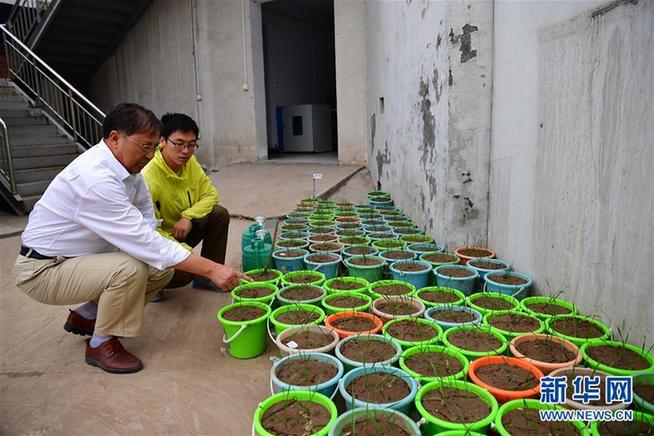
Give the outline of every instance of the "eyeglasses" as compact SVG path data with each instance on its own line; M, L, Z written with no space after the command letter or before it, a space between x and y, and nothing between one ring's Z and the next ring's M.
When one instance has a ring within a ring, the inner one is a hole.
M177 142L173 141L166 137L166 141L170 143L175 149L177 151L181 151L181 150L186 148L190 151L193 152L197 147L198 149L199 145L197 142L183 143L185 142Z
M138 145L139 147L145 151L150 152L155 151L159 148L159 144L143 144L140 142L130 137L124 133L121 132L122 134L126 139L131 141Z

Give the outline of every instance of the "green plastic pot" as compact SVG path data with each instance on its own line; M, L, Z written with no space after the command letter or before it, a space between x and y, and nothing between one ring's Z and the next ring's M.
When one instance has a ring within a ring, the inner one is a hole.
M406 242L399 239L383 239L379 240L373 240L372 246L376 248L380 251L393 250L402 250L407 246Z
M415 378L423 385L430 382L443 379L450 380L450 379L465 380L468 371L469 363L468 359L461 353L448 347L437 345L429 345L422 347L418 346L407 349L402 353L399 360L399 364L402 369L410 375ZM461 363L462 369L455 373L445 377L426 376L411 369L406 365L406 361L409 357L419 353L441 353L455 358Z
M421 416L427 421L421 428L423 434L434 435L444 431L478 431L484 435L496 416L499 407L497 401L489 392L482 388L466 381L445 379L431 382L425 385L419 390L415 400L416 407ZM470 423L453 423L438 418L430 414L422 405L422 398L430 391L442 387L449 387L469 391L474 393L490 406L491 411L484 419Z
M249 283L242 284L233 289L230 293L234 302L252 302L250 301L258 302L270 305L274 300L276 296L279 291L276 285L269 283L257 283L247 282ZM249 298L240 296L239 293L244 290L253 287L265 287L270 289L271 293L266 296L258 298Z
M439 266L446 265L450 265L459 264L460 258L454 254L449 252L441 252L437 254L451 256L451 260L443 262L436 262L425 259L430 255L435 253L425 253L419 256L419 259L426 262L431 264L435 268Z
M299 284L308 284L317 286L321 286L325 280L325 275L318 271L306 270L301 270L299 271L295 271L287 273L282 276L281 282L284 287ZM311 274L316 276L317 278L316 280L306 283L295 283L288 280L298 276L304 275L306 274Z
M377 256L372 256L356 255L345 259L344 262L348 269L348 276L355 277L366 279L369 283L374 282L382 279L383 274L386 263L383 259ZM374 265L359 265L352 263L358 259L372 259L378 264Z
M501 355L505 353L508 346L508 340L501 334L488 328L487 326L463 326L461 327L454 327L446 330L442 338L442 342L447 346L454 350L459 352L465 356L471 361L481 357L486 357L496 355ZM456 332L462 330L474 330L490 334L501 342L501 346L494 350L485 352L469 350L461 348L448 341L449 336Z
M410 283L398 280L378 280L370 283L370 293L373 299L374 300L378 298L385 298L390 296L387 294L382 294L375 291L375 288L382 286L397 285L401 285L405 287L409 288L409 292L405 294L399 294L403 297L412 297L416 292L416 287Z
M654 356L647 352L633 345L615 341L603 341L601 342L586 343L581 348L581 352L586 366L616 376L633 376L640 373L654 371ZM599 362L588 355L588 350L599 346L605 346L625 348L639 355L649 363L649 367L636 370L631 370L608 366Z
M330 294L337 294L342 295L348 293L369 293L369 282L363 278L344 276L346 277L337 277L326 281L323 286L326 291ZM331 287L332 283L338 280L349 282L354 282L362 284L365 287L351 290L342 290Z
M316 226L314 227L310 226L308 230L308 235L327 234L334 234L336 230L335 227L331 226Z
M324 228L322 227L328 228L326 227L331 228L335 230L335 225L334 221L328 220L309 220L309 231L311 232L312 227L313 228Z
M381 197L386 198L390 198L390 193L386 191L379 190L375 190L373 191L369 191L367 194L368 199Z
M633 395L633 399L637 409L641 411L649 414L654 415L654 403L647 402L646 400L641 397L634 391ZM634 388L636 384L654 385L654 372L646 372L635 375L633 379Z
M441 327L434 322L421 318L399 318L388 322L383 326L382 331L383 335L392 339L395 341L405 350L412 347L423 347L437 343L443 332ZM396 323L408 321L409 320L418 323L427 325L437 332L436 336L430 339L423 341L408 341L399 339L394 337L388 333L388 328Z
M527 304L539 303L543 303L560 306L570 310L570 313L565 315L573 315L577 314L577 308L572 304L564 300L556 298L551 297L539 296L525 297L520 303L521 309L526 312L536 316L544 320L551 318L558 315L551 315L535 311L529 308Z
M248 281L241 278L241 284L252 283L263 283L272 284L277 286L281 279L284 274L280 271L275 269L269 268L268 269L262 268L256 268L258 269L248 270L244 274L249 276L252 274L260 273L265 271L272 272L276 274L276 278L270 280L262 281Z
M331 315L335 313L347 311L363 312L367 312L370 307L372 303L372 299L370 296L360 292L349 292L346 296L351 296L359 298L366 301L364 304L352 307L347 307L347 308L332 306L328 303L335 298L345 296L338 293L329 294L323 297L321 304L325 311L326 315Z
M339 237L337 241L345 247L355 246L360 245L369 245L371 242L370 238L363 236L347 236L343 237Z
M490 313L502 311L502 312L509 311L520 311L521 307L520 302L515 298L505 294L486 292L481 293L473 294L466 298L466 304L472 308L478 311L483 315ZM481 297L492 297L500 299L508 302L513 304L513 308L509 309L490 309L479 306L474 303L475 300Z
M511 436L504 427L502 421L502 417L506 414L512 411L520 408L522 409L555 410L567 410L559 405L551 404L545 404L535 399L518 399L507 402L500 407L495 418L495 429L497 433L502 436ZM578 431L580 435L584 436L589 435L589 431L584 422L580 421L569 421Z
M536 334L541 333L545 330L545 323L541 320L534 316L523 313L513 310L507 310L505 311L496 311L490 312L484 315L483 321L484 325L487 325L491 330L496 332L502 335L510 341L510 340L514 338L528 333L532 334ZM489 323L489 319L498 316L509 313L513 314L517 314L522 316L529 317L537 321L538 321L539 326L536 330L528 332L514 332L497 328L493 326Z
M408 244L413 244L422 243L426 244L429 243L433 243L435 242L434 238L424 234L406 234L408 235L404 235L400 236L400 239L404 241Z
M224 328L223 343L226 344L229 354L233 357L239 359L247 359L256 357L260 355L265 351L266 345L266 322L271 313L271 309L269 305L258 302L241 302L228 305L220 309L217 314L217 318ZM265 314L255 319L246 321L232 321L228 320L223 317L224 313L233 308L242 306L247 306L260 308L264 310Z
M611 339L611 329L603 323L590 317L578 315L563 315L549 318L545 320L547 332L548 332L554 335L559 336L573 343L581 348L586 343L604 342ZM560 333L552 328L551 325L561 318L579 318L587 321L593 324L603 331L603 333L600 337L592 338L583 338L570 336Z
M634 411L633 416L633 422L641 422L649 424L652 427L654 427L654 416L644 413L638 411ZM593 436L602 436L599 430L599 426L603 423L600 421L594 421L590 423L590 434Z
M454 288L434 286L430 286L428 287L424 287L416 291L413 297L424 303L426 307L431 307L445 305L451 305L455 306L464 304L466 300L465 295L460 291ZM457 300L449 303L441 303L433 302L421 297L421 294L432 291L438 291L454 295L458 298Z
M304 391L285 391L271 396L259 404L254 414L253 421L254 429L259 436L275 436L262 428L261 419L265 412L275 404L286 400L309 401L320 405L326 408L330 415L330 419L326 426L321 429L317 432L312 434L312 436L324 436L328 434L329 430L333 425L337 419L338 413L337 409L333 401L324 395L316 392Z
M293 304L291 305L284 305L274 310L270 315L269 319L275 328L275 331L277 335L289 328L296 327L300 325L318 325L322 323L325 317L325 313L321 308L311 304ZM306 324L288 324L278 321L277 317L282 314L291 311L298 311L300 310L304 310L317 313L321 316L315 320Z

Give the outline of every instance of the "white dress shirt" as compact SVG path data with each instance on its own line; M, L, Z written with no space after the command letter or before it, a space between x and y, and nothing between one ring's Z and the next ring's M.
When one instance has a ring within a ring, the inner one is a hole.
M191 254L176 242L166 239L155 231L158 223L154 216L151 198L146 184L141 174L130 174L116 158L105 143L101 141L69 164L51 183L30 214L27 226L22 235L22 244L46 256L74 257L116 251L122 251L158 269L163 269L184 261Z

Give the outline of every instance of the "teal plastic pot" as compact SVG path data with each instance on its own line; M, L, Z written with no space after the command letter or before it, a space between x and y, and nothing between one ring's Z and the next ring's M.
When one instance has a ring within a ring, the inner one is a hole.
M520 300L528 296L531 290L532 283L532 279L527 275L515 272L508 272L489 272L484 277L487 291L492 292L497 292L513 296L517 299ZM527 282L520 285L508 285L496 282L494 278L506 274L517 277Z
M440 338L443 332L442 328L438 324L423 318L398 318L400 319L395 319L388 322L383 326L382 331L383 335L395 340L404 350L415 346L419 346L421 347L429 345L436 344ZM407 321L425 325L434 330L435 336L427 340L417 341L406 340L392 336L387 330L396 323L407 322Z
M296 391L309 391L319 393L331 398L338 387L338 383L344 372L344 368L342 362L335 357L325 353L317 353L311 352L309 353L301 353L289 355L275 362L270 373L272 392L274 394L281 392ZM336 368L336 375L324 382L314 385L297 385L285 382L278 378L277 373L284 365L296 361L302 361L307 360L324 362Z
M554 335L559 336L575 344L580 348L586 343L606 342L611 339L611 329L605 324L595 319L589 317L578 315L565 315L552 317L545 320L546 328L548 332ZM602 335L591 338L586 338L569 335L560 332L556 329L557 325L563 322L568 323L576 323L579 320L586 321L596 326Z
M419 289L428 286L432 269L431 270L431 265L425 262L413 260L414 261L399 261L392 263L389 267L390 272L393 279L406 282L412 284L417 289ZM408 271L401 269L404 264L415 264L423 266L424 269L420 271Z
M325 317L324 311L320 308L311 304L293 304L291 305L284 305L271 312L269 319L275 329L275 333L278 335L285 330L289 328L296 327L300 325L318 325L322 323ZM278 320L277 318L284 313L292 311L299 311L302 310L316 313L320 316L318 318L310 322L302 324L287 324Z
M487 273L496 272L504 272L510 270L510 266L508 262L502 260L490 258L474 258L468 260L466 264L469 267L473 269L478 273L479 277L482 281ZM491 269L482 267L477 265L481 263L489 263L497 266L497 268Z
M649 402L640 396L635 390L633 394L633 399L637 409L641 411L649 414L654 416L654 403ZM633 379L633 384L634 388L639 384L654 386L654 372L647 372L635 375Z
M450 264L437 267L433 270L436 278L436 285L454 288L459 290L466 295L470 295L474 290L478 274L474 269L460 265L448 265ZM471 272L470 276L460 277L452 276L442 273L450 269L463 270Z
M444 306L438 306L432 307L425 311L425 318L438 324L444 331L450 328L455 327L471 326L480 324L482 321L482 314L476 310L465 306L446 305ZM475 318L468 322L449 322L438 319L438 312L451 311L464 312L471 315Z
M270 305L273 301L278 292L277 286L273 284L267 283L248 282L240 285L235 288L231 291L231 295L234 303L239 302L258 302ZM270 290L269 294L263 297L248 297L243 294L246 294L248 289L253 288L257 288L260 287L264 287Z
M434 269L437 267L444 265L452 265L459 264L460 258L453 253L445 252L440 252L436 253L426 253L419 255L419 259L428 263L431 264ZM431 258L439 258L437 260Z
M324 253L309 253L304 256L304 262L307 269L320 272L325 276L325 279L330 279L338 276L338 271L342 261L341 255L336 253L330 253L326 252ZM332 260L328 262L317 262L314 260L319 256L329 256Z
M577 314L577 310L574 305L564 300L552 297L538 296L524 298L520 303L522 310L538 317L544 320L546 320L555 316L568 315L573 315ZM537 311L530 308L531 304L544 304L558 311L568 311L568 313L552 314Z
M415 298L423 302L427 308L444 305L452 306L465 304L465 295L458 290L446 287L430 286L418 290L414 295ZM437 298L440 293L444 294L444 298ZM433 298L428 296L432 293L437 293Z
M335 349L335 355L343 364L346 372L359 367L386 366L392 366L398 361L403 351L402 347L392 339L382 335L376 334L362 334L349 336L341 340L337 345ZM343 355L342 350L345 345L353 340L362 341L376 341L388 344L395 350L395 354L388 359L382 360L376 360L374 356L367 355L366 358L367 362L354 360Z
M397 426L402 430L397 430L399 433L400 431L409 436L420 436L420 429L413 420L403 413L393 409L365 408L355 408L346 412L337 419L329 432L329 436L342 436L343 430L353 423L366 418L374 418L382 413L385 424L385 430L390 430L392 434L396 428L390 426Z
M486 314L483 319L483 323L488 326L491 330L496 332L502 335L510 341L512 338L526 334L537 334L542 333L545 329L545 323L537 317L516 311L509 310L507 311L494 311ZM491 324L491 320L495 317L501 316L507 314L522 317L528 317L538 322L538 326L535 330L526 332L515 332L495 327Z
M300 270L287 273L282 276L281 283L284 286L288 286L296 284L310 284L320 286L324 283L325 279L324 274L318 271L306 270ZM308 275L314 276L316 280L306 281L308 282L301 281L297 281L299 276L310 276Z
M415 404L418 411L426 422L422 427L423 434L432 435L438 434L445 431L476 431L485 434L494 420L499 407L496 399L486 390L472 383L460 380L442 379L425 384L419 391L415 399ZM473 393L483 401L489 405L490 411L488 415L482 419L475 422L459 423L449 422L436 417L432 415L426 410L422 404L422 400L427 393L440 388L453 388L468 391Z
M282 305L305 304L309 304L318 305L324 297L326 295L326 291L322 287L313 285L306 285L300 284L298 285L293 285L287 286L283 288L276 293L276 298L278 302ZM320 293L320 295L316 297L303 300L299 300L287 298L286 295L294 289L299 288L307 288L311 288Z
M414 399L418 390L418 382L405 372L397 368L390 366L374 366L372 367L362 367L356 368L347 373L340 381L338 390L345 402L347 410L361 407L372 408L394 409L406 414L409 413ZM397 376L409 386L410 392L405 398L391 403L369 403L353 397L347 392L347 388L352 381L357 378L366 375L379 372Z
M392 199L388 198L378 197L373 198L369 199L369 205L376 208L385 207L393 207L394 203Z
M369 282L374 282L382 279L382 277L385 265L385 261L381 258L376 256L364 256L361 255L357 256L353 256L344 260L344 262L348 269L348 276L362 278ZM359 265L355 263L360 260L371 261L377 263L373 265Z
M325 311L326 315L331 315L335 313L350 311L359 312L367 312L372 303L372 299L369 295L359 292L350 292L345 295L338 293L326 295L322 300L321 304ZM331 300L345 296L355 297L361 300L363 303L350 307L338 307L330 304Z
M233 357L239 359L247 359L257 357L265 351L266 345L266 322L271 313L271 307L267 304L256 302L238 302L226 306L219 310L217 314L217 318L224 328L223 342L227 347L229 354ZM232 321L224 318L224 314L231 309L245 306L263 309L264 314L255 319L244 321Z
M447 379L465 380L468 371L469 365L468 359L462 354L445 346L435 345L428 345L430 346L418 347L412 347L406 350L401 354L399 362L400 368L416 379L422 385L438 380ZM444 354L448 356L453 357L459 361L461 365L461 369L459 371L443 376L426 375L413 370L408 366L406 361L412 356L421 353L435 353Z
M520 303L515 298L508 295L491 292L485 292L483 293L477 293L466 297L466 301L467 305L476 310L483 315L493 312L504 311L519 311L521 308ZM507 307L499 309L494 309L483 307L475 303L476 300L483 297L489 297L500 300L496 304L503 304Z
M416 287L410 283L402 281L396 280L380 280L370 284L370 293L373 299L382 298L387 298L393 296L401 296L406 298L411 297L416 293ZM376 291L377 288L390 285L401 285L406 288L407 292L403 294L389 294Z
M637 411L635 411L633 415L633 421L631 421L631 425L634 426L633 432L635 433L640 423L644 423L649 425L650 427L654 427L654 416L644 413ZM600 427L602 423L601 421L594 421L590 423L590 431L592 436L601 436Z
M495 429L500 436L512 436L505 428L503 424L502 419L506 414L514 410L519 409L555 410L567 410L559 405L551 404L545 404L535 399L516 399L505 403L500 407L496 415L495 421ZM586 436L590 433L584 422L580 421L569 421L577 430L579 435Z
M407 250L388 250L384 251L379 251L378 256L382 258L386 261L386 265L384 271L387 276L390 276L390 264L400 260L412 260L416 259L416 254ZM399 258L393 258L397 256Z
M326 408L330 416L329 422L322 428L318 431L312 434L312 436L326 436L336 420L338 415L337 409L333 401L324 395L315 392L305 391L290 391L283 392L273 395L262 402L258 405L253 418L253 434L260 436L275 436L265 430L261 423L261 419L265 412L271 407L280 402L289 400L308 401L318 404Z
M371 246L349 246L351 247L346 247L342 250L341 254L345 260L346 259L357 255L376 256L379 252L377 249Z
M284 273L306 269L306 266L304 262L304 258L308 253L308 251L304 249L280 249L273 251L272 256L274 260L276 269ZM293 255L289 255L290 252Z
M630 344L614 341L604 341L602 342L586 343L581 348L581 352L586 366L590 368L605 372L612 375L619 376L632 376L644 372L650 372L654 371L654 356L642 349ZM598 361L593 358L588 354L591 349L598 347L606 347L604 346L626 349L636 354L646 361L649 366L647 367L632 370L609 366Z
M442 341L444 344L452 349L460 352L471 361L481 357L484 357L504 354L508 346L508 340L501 334L486 327L488 326L478 325L476 326L454 327L449 329L443 334ZM449 339L451 335L459 331L464 331L469 330L480 332L491 336L498 340L500 344L496 349L487 351L477 351L470 349L462 348L452 343Z
M406 250L415 253L416 257L418 257L426 253L433 253L442 252L444 246L439 244L419 242L420 243L412 243L406 247Z

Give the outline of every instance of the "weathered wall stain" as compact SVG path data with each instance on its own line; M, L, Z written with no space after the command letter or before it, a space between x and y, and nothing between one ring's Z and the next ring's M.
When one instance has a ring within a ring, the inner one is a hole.
M439 33L438 32L437 39L437 43L436 48L438 49L440 47L442 40L441 34Z
M442 94L442 83L439 83L439 73L437 68L433 68L433 74L432 83L434 91L434 97L437 104L440 100L440 98Z
M375 157L377 165L378 173L378 181L377 179L378 186L380 186L382 174L383 166L390 163L390 152L386 141L384 145L384 150L383 155L381 149L377 151L377 153Z
M454 33L452 28L449 35L451 44L454 44L460 41L461 44L459 49L461 52L460 62L464 63L477 56L477 50L472 50L472 42L471 33L479 30L477 26L471 25L467 23L462 27L463 33L456 36Z
M423 138L422 139L421 149L422 153L421 160L422 165L426 168L428 160L433 152L435 141L435 119L431 112L431 101L429 97L429 82L421 78L419 86L420 106L420 110L423 124L422 133Z

